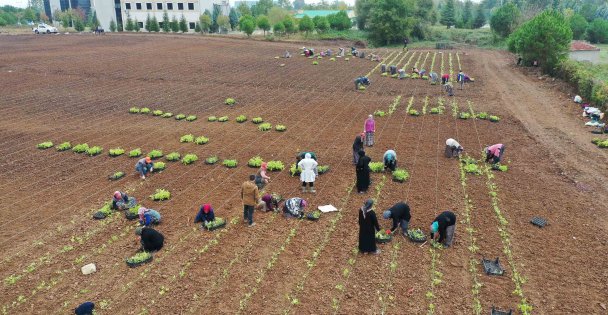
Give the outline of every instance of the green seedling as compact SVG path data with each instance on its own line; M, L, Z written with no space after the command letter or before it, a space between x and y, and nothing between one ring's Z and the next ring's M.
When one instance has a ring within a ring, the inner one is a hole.
M152 112L153 116L159 116L163 115L164 112L160 110L155 110Z
M178 120L182 120L186 118L186 115L182 114L179 114L175 116L175 119Z
M419 111L418 111L415 109L410 109L408 112L409 115L414 116L418 116L420 115Z
M149 108L145 107L143 108L141 108L140 113L142 114L146 114L150 113L151 110Z
M129 113L135 114L140 113L140 109L137 107L132 107L129 109Z
M228 116L223 116L218 118L218 122L226 122L230 119L229 118Z
M186 117L186 121L187 121L191 122L196 120L197 118L198 117L194 115L190 115Z
M164 170L166 168L166 164L163 162L154 162L153 164L153 168L155 172L159 172Z
M258 128L261 131L267 131L271 129L272 129L272 125L269 123L263 123L259 125Z
M219 160L217 156L211 156L207 158L206 157L205 162L207 164L214 164Z
M253 123L255 124L259 124L263 122L263 119L260 117L254 117L252 120Z
M232 98L228 98L225 100L225 104L228 105L232 105L236 104L236 100Z
M119 156L124 154L125 152L125 150L121 148L117 148L113 149L110 149L109 151L109 155L113 157Z
M144 262L150 259L152 255L150 253L143 251L145 252L140 252L129 258L126 261L131 264L136 264Z
M166 112L160 116L163 118L169 118L173 116L173 114L169 112Z
M322 174L326 173L330 169L329 165L319 165L318 167L317 165L317 170L318 174Z
M393 179L400 182L405 182L403 181L407 180L410 176L406 169L397 168L396 170L392 172Z
M180 137L180 142L183 143L188 143L193 142L195 137L191 134L187 134Z
M209 116L208 119L209 122L213 122L217 121L217 117L215 116Z
M49 141L44 142L40 143L37 146L38 149L47 149L53 147L53 142Z
M130 156L128 157L134 158L138 157L142 155L142 152L140 148L136 148L136 149L131 150L128 155Z
M164 189L157 189L154 194L150 196L151 199L157 201L167 200L170 199L171 193L168 191Z
M70 142L64 142L56 146L57 151L65 151L71 149L72 147Z
M177 152L172 152L168 154L165 157L167 161L178 161L181 157L181 155Z
M500 121L500 117L499 116L491 115L490 117L489 115L489 120L492 122L496 122Z
M282 171L285 167L282 161L269 161L267 167L269 171Z
M193 163L198 160L198 156L195 154L187 154L182 158L182 162L184 165L188 165Z
M248 160L248 166L256 168L260 167L263 162L263 160L260 156L256 156Z
M225 159L222 164L223 165L229 168L236 168L238 164L237 160L235 159Z
M246 120L247 122L247 117L244 115L240 115L236 118L236 122L241 123L245 122Z
M152 159L157 159L163 157L164 154L163 153L161 150L155 150L157 149L150 151L147 156L148 156Z
M284 125L279 125L281 124L275 126L275 130L281 132L286 131L286 126Z
M386 114L385 112L380 110L376 110L374 113L374 116L380 117L384 117Z
M382 162L370 162L369 165L371 171L375 173L379 173L384 171L384 163Z
M194 143L195 143L200 145L205 144L209 142L209 138L208 138L204 136L200 136L195 138Z
M82 153L86 152L89 148L88 144L86 143L82 144L79 144L73 147L72 150L73 152L78 153Z
M101 147L97 146L94 146L86 150L86 154L90 156L95 156L102 153L103 149Z

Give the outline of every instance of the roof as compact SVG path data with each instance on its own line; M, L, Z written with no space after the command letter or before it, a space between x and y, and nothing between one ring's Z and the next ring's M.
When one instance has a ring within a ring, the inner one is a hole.
M572 41L570 47L570 51L600 51L600 49L599 48L584 41Z
M340 12L340 10L299 10L297 14L294 15L295 18L301 18L305 16L306 15L310 17L311 18L313 18L317 16L326 16ZM348 16L350 17L355 12L352 10L346 10Z

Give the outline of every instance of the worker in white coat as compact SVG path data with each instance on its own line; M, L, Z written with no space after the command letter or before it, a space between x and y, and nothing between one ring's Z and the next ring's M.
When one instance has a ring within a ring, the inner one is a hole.
M450 138L446 140L445 155L447 158L458 157L460 153L464 150L463 147L454 139Z
M302 169L300 177L302 184L302 192L307 192L307 184L309 185L311 194L316 192L314 187L314 183L316 178L315 170L318 165L317 161L313 160L310 153L306 153L305 158L298 162L298 166Z

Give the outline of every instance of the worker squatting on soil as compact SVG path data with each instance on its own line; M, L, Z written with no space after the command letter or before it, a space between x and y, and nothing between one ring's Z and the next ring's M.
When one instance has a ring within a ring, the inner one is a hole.
M371 82L366 76L362 76L355 79L354 84L355 82L355 90L357 90L361 87L359 86L368 86L372 83Z
M194 223L203 222L201 223L206 224L209 222L213 222L215 219L214 208L213 210L212 206L208 203L201 205L197 214L194 220Z
M383 218L387 220L392 218L393 222L391 229L391 234L396 231L396 230L400 225L402 230L403 236L407 236L408 227L411 219L410 208L408 204L404 202L399 202L387 210L383 214Z
M353 151L353 164L355 165L358 163L359 159L359 151L363 150L363 142L362 138L364 135L363 133L362 135L358 135L355 139L352 147Z
M435 72L430 72L429 76L430 78L431 84L433 84L433 85L438 83L439 79L439 77L437 73Z
M406 74L404 69L399 69L398 72L398 78L401 79L401 80L406 78Z
M291 53L290 55L289 51L286 50L283 56L283 58L291 58Z
M283 207L283 213L286 218L296 218L301 219L304 215L304 210L308 205L307 201L301 198L297 197L289 198L285 203Z
M92 302L88 301L79 305L74 311L76 315L93 315L95 304Z
M141 206L138 210L139 222L142 225L147 227L154 224L154 225L159 224L160 224L161 220L161 216L159 212L155 210L146 208Z
M115 191L113 195L111 209L113 210L124 209L124 208L129 202L129 197L125 192Z
M454 213L450 211L445 211L438 215L432 223L430 227L431 234L430 232L431 239L443 244L447 247L450 247L452 244L455 231L456 217Z
M388 169L394 172L397 166L397 159L396 152L393 150L388 150L384 153L383 157L384 167L385 172Z
M367 192L370 184L370 171L369 164L372 160L367 156L365 155L365 151L361 150L359 153L359 158L358 162L356 166L356 181L357 191L361 194Z
M247 222L249 227L256 225L253 221L253 214L255 207L258 203L259 197L259 190L255 182L255 175L250 175L249 181L245 181L242 185L242 189L241 196L243 203L244 221Z
M376 241L375 237L376 231L380 230L376 214L373 209L373 203L374 203L372 199L368 199L362 207L360 208L358 221L360 229L359 232L359 251L364 254L371 253L375 254L379 254L380 250L376 246Z
M279 198L281 197L276 197L271 194L266 193L261 199L261 202L258 203L257 209L261 211L267 212L268 211L273 211L276 209L278 210L280 200Z
M159 250L163 247L164 243L164 237L161 233L157 231L152 228L146 227L139 227L135 229L135 234L139 236L141 245L141 250L148 252L154 252Z
M364 123L365 141L366 146L370 147L374 145L374 134L376 129L375 120L374 121L373 115L370 114Z
M136 163L135 168L136 172L140 173L141 179L145 179L148 174L153 171L153 163L151 162L151 158L147 156L147 157L141 159Z
M309 185L311 194L316 192L314 187L314 183L316 178L317 172L317 168L318 164L316 160L313 159L311 153L306 153L305 158L298 162L297 166L301 168L300 179L302 183L302 192L307 192L307 184Z
M486 157L485 161L488 162L492 159L492 164L496 164L500 162L503 156L505 148L505 144L494 144L494 145L484 148L484 151L486 155Z
M464 152L464 148L454 139L450 138L446 140L445 155L446 158L458 157L463 150Z
M256 172L256 177L255 182L259 189L262 189L269 182L270 178L267 174L267 162L263 162L260 167L257 173Z

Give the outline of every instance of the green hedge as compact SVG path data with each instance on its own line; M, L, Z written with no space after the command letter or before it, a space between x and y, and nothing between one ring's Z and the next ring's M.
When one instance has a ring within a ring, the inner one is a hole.
M565 60L559 64L557 71L558 76L576 87L579 95L592 104L597 107L604 108L608 101L608 84L599 78L599 75L592 70L594 66L590 63L573 61L574 60Z

